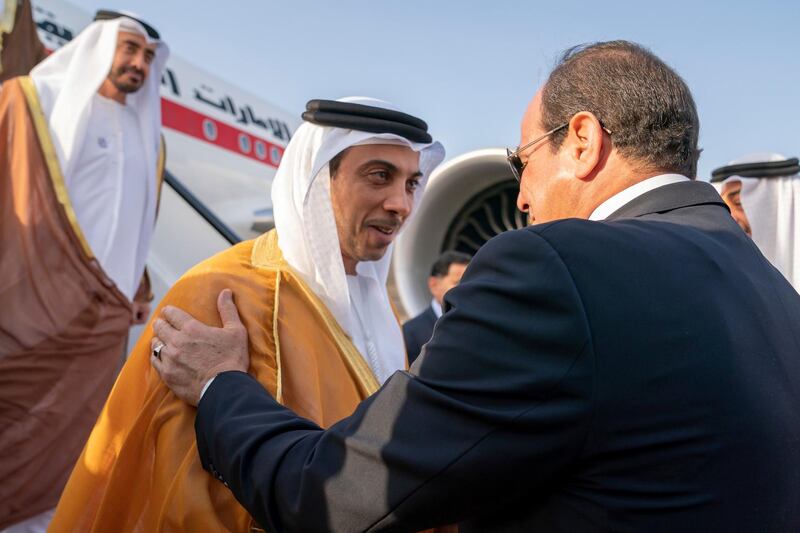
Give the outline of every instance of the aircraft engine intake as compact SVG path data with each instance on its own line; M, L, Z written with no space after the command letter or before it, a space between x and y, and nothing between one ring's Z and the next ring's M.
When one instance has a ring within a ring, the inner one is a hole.
M432 264L441 253L448 250L456 250L473 255L489 239L505 231L525 226L525 215L516 208L518 185L507 165L505 149L491 148L466 153L443 164L430 177L424 197L413 220L398 238L394 253L392 272L400 302L408 316L413 316L422 311L430 302L427 281Z

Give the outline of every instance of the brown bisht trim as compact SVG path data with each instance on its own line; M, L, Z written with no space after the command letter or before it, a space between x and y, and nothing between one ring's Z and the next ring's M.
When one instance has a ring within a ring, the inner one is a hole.
M152 291L152 286L148 270L145 268L144 272L139 285L133 299L134 302L147 303L154 301L154 295Z
M25 76L7 81L0 92L0 226L0 408L0 529L54 507L111 387L130 322L132 306L100 268L78 227L32 81Z
M10 33L0 33L0 83L14 77L28 74L31 69L47 55L45 48L39 39L35 25L32 18L32 10L30 0L22 0L21 4L17 7ZM15 5L16 0L12 0Z

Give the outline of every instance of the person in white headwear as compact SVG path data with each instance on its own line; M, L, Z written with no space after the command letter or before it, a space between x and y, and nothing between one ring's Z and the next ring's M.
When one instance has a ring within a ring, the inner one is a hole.
M100 10L95 21L69 43L36 66L29 75L6 80L0 93L0 222L0 298L6 311L0 314L0 460L0 530L26 520L47 523L40 514L54 508L65 482L111 387L121 359L130 325L146 321L151 296L144 272L145 261L154 225L163 164L159 89L161 73L169 51L152 27L131 15Z
M799 292L800 290L800 206L800 164L797 158L788 159L781 154L767 153L757 153L740 158L712 171L712 181L728 206L734 219L753 240L764 255Z
M176 283L162 300L165 318L175 323L190 315L220 326L219 304L234 296L245 328L231 328L230 335L246 336L252 360L251 372L278 400L326 427L350 414L359 402L377 390L393 372L408 367L401 330L386 289L392 243L420 200L428 177L444 156L444 148L431 138L424 121L401 112L384 101L361 97L332 101L313 100L308 104L303 123L286 148L271 189L276 228L256 239L239 244L192 268ZM128 359L69 480L54 517L51 531L155 531L168 527L172 531L250 531L254 521L223 485L201 468L194 438L194 411L170 392L150 366L170 355L170 339L142 336ZM158 334L164 321L155 320L152 328Z

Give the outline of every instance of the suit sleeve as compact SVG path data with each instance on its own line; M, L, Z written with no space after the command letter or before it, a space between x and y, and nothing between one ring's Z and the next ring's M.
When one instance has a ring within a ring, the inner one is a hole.
M486 244L474 258L459 286L448 293L449 310L439 322L432 340L409 372L396 372L378 392L360 404L355 413L325 431L277 404L256 382L243 373L221 373L199 404L196 425L198 448L205 467L226 483L261 526L272 531L407 531L466 520L490 510L492 504L535 492L561 475L580 456L591 421L594 359L589 329L580 298L568 270L554 249L533 230L521 230L500 235Z

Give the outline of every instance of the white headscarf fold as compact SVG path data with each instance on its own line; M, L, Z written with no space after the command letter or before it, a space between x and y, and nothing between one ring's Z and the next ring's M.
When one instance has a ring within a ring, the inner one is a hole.
M144 83L139 90L126 96L126 104L134 113L137 119L144 151L146 175L146 198L143 218L140 225L133 225L133 221L123 222L130 231L124 231L116 237L137 247L135 265L138 270L134 277L140 276L144 267L155 222L157 197L156 178L161 128L160 82L161 75L169 55L167 44L151 39L140 23L129 17L121 17L116 19L93 22L71 41L45 59L31 71L30 76L36 88L68 190L72 190L73 179L78 175L78 168L96 95L109 74L117 46L118 32L123 31L142 35L148 44L156 43L155 55ZM116 279L120 289L130 297L136 290L136 281L131 289L125 280ZM113 258L98 257L102 266L112 269ZM85 207L79 198L72 198L76 212ZM103 250L93 250L96 255Z
M714 184L721 193L725 183L731 181L740 181L742 185L740 196L742 206L750 224L753 240L767 259L779 270L796 289L800 291L800 217L800 175L758 178L754 177L743 177L734 175ZM760 153L746 156L728 163L730 165L760 162L781 161L786 159L783 155L771 153Z
M323 301L345 331L351 335L359 317L351 316L349 292L331 203L329 161L343 150L356 145L371 144L399 144L407 146L420 154L420 169L423 174L414 199L414 208L418 205L431 172L444 159L444 149L440 143L416 143L394 134L378 134L339 128L321 126L306 122L297 129L286 149L272 185L272 198L275 224L281 250L286 260ZM373 314L369 317L370 333L375 340L382 359L405 361L405 353L401 331L390 305L386 287L393 244L379 261L360 262L357 267L358 275L375 279L365 297ZM372 98L352 97L339 100L399 111L393 105Z

